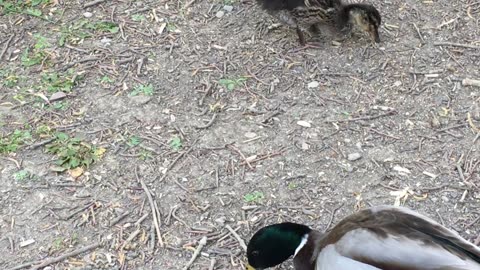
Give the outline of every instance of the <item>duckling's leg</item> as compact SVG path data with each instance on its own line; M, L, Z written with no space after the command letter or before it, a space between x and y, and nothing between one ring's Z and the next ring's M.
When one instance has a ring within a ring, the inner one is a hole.
M296 30L299 40L300 44L303 46L307 45L306 44L305 38L304 34L299 26L297 24Z

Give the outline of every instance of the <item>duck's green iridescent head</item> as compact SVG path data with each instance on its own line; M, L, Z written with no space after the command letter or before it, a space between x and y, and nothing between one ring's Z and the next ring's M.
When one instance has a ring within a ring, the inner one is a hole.
M275 224L264 227L254 234L249 243L247 249L247 257L248 261L247 270L258 270L272 267L281 263L288 259L292 255L294 255L296 250L302 242L303 237L311 231L311 229L304 225L286 222L286 223Z

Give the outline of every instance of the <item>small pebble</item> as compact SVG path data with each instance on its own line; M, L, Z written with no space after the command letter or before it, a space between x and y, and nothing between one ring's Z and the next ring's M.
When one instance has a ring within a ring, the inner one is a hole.
M310 147L310 145L305 142L302 142L301 145L301 149L304 150L308 150Z
M89 18L93 16L93 13L89 12L85 12L84 14L83 12L83 16L86 18Z
M225 14L225 12L221 10L216 13L216 17L219 18L223 17Z
M298 125L309 128L310 126L311 128L311 124L308 122L301 120L297 122Z
M310 88L315 88L319 86L319 82L317 81L313 81L309 83L308 83L307 87Z
M110 44L112 40L113 39L111 39L104 37L100 40L101 42L102 43L103 43L107 45L111 45Z
M225 11L230 12L233 10L233 6L227 5L226 4L223 8Z
M360 153L351 153L353 154L348 154L348 157L347 157L349 161L355 161L361 158L362 157Z

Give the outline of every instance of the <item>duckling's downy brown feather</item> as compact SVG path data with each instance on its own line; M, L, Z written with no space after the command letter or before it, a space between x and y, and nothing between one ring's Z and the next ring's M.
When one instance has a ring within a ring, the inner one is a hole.
M382 206L360 211L344 219L328 232L324 234L312 231L306 244L295 257L294 261L296 270L330 270L334 269L351 270L455 270L480 270L480 249L467 241L454 232L442 226L436 222L413 211L405 208Z
M379 13L373 6L366 4L343 4L341 0L257 0L260 6L270 14L275 17L281 22L296 29L299 37L300 43L304 44L306 42L302 31L315 30L317 33L320 25L325 29L328 28L328 32L337 31L343 31L351 29L353 24L362 30L370 33L376 42L379 42L378 32L378 28L381 22L381 17ZM354 13L357 19L354 19Z

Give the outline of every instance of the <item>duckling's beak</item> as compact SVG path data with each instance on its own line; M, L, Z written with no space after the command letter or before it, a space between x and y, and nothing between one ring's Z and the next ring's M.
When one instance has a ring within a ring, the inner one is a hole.
M369 32L372 39L374 41L377 43L380 43L380 36L379 38L378 28L374 27L371 27Z
M249 264L247 262L246 269L247 270L257 270Z

